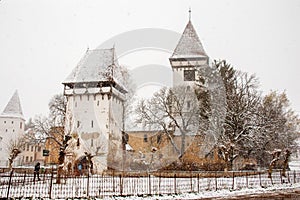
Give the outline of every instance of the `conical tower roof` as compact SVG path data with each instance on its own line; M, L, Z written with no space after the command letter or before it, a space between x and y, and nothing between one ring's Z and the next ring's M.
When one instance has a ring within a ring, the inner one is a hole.
M207 57L207 55L197 34L191 22L191 20L189 20L188 24L187 24L181 37L175 49L171 58L181 58L200 57Z
M3 117L15 117L24 119L24 118L23 114L19 97L17 90L15 92L9 101L1 115Z

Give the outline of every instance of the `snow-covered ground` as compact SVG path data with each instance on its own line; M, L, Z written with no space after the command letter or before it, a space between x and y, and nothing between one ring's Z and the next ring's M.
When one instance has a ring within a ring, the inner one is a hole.
M115 199L174 199L194 199L214 197L231 196L243 194L249 194L271 192L280 189L287 189L300 188L300 171L289 171L286 177L282 177L279 172L272 173L272 180L268 177L266 173L262 174L257 174L239 177L236 176L203 178L196 177L186 178L167 178L151 176L149 177L118 177L94 175L89 177L75 177L62 179L62 184L55 184L56 179L50 175L45 175L41 176L41 181L33 182L33 176L24 174L14 174L9 188L9 176L1 177L0 182L0 197L5 198L9 189L9 196L17 198L28 197L32 198L55 199L75 198L79 197L84 198L90 197L94 198Z
M152 200L163 199L161 200L177 199L177 200L181 199L192 200L209 198L213 199L223 197L221 198L226 198L240 196L242 195L244 197L247 195L252 196L262 194L271 194L274 192L294 191L296 189L300 189L300 183L295 184L276 185L266 188L254 188L250 189L248 188L237 190L224 190L226 189L215 191L203 191L199 193L190 193L174 195L163 195L159 196L139 197L135 196L127 197L109 197L104 199L111 200L123 200L128 199L135 200L139 200L143 199Z

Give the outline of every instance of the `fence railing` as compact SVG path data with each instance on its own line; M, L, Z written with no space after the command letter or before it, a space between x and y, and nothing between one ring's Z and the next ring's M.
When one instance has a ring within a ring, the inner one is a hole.
M224 190L222 189L235 190L245 188L267 187L273 185L284 184L288 183L292 184L300 182L300 171L287 171L285 178L280 171L273 172L272 177L268 179L268 174L264 172L182 172L177 174L176 172L160 174L149 174L146 176L131 176L119 174L111 175L104 174L100 175L92 175L88 174L83 176L60 175L60 184L57 183L57 174L53 171L40 174L40 180L34 179L34 174L27 171L9 171L0 171L0 198L7 198L12 197L16 198L25 197L57 198L96 197L119 196L138 196L151 195L174 194L195 192L196 193L209 190Z

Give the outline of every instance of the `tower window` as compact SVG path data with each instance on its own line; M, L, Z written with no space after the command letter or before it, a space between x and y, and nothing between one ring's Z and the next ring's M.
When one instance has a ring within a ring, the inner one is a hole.
M195 70L184 70L184 81L195 81Z
M96 95L94 95L94 100L96 100Z
M93 147L93 143L94 143L92 138L91 141L91 147Z
M144 134L144 142L148 142L148 139L147 134Z
M93 120L92 119L91 124L92 129L94 125Z
M20 122L20 129L22 129L22 122Z
M87 95L87 99L89 102L89 95Z
M192 102L188 101L187 102L187 109L190 109L190 103Z
M79 120L78 122L77 120L77 128L79 128L80 124Z
M6 129L6 132L8 132L8 129Z
M157 143L160 143L161 139L161 134L158 134L157 137Z
M100 104L99 99L97 102L97 106L99 106L99 102Z
M82 95L80 95L80 102L82 99Z
M6 123L6 121L3 122Z
M13 124L14 122L15 121L10 122Z

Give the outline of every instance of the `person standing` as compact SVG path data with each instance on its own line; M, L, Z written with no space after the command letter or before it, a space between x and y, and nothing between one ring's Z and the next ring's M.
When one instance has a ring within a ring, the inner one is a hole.
M37 176L38 181L40 181L39 175L40 169L40 164L41 163L37 162L34 168L34 182Z

